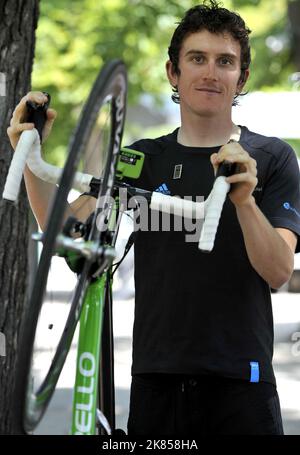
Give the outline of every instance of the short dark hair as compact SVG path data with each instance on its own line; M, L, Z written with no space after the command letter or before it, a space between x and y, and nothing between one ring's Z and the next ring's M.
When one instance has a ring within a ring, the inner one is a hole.
M202 30L206 30L212 33L219 34L226 32L230 33L234 39L240 43L241 51L241 72L240 81L245 81L245 71L249 68L251 61L251 54L249 40L249 35L251 31L246 25L244 21L239 14L228 10L220 6L218 2L214 0L209 0L200 5L194 7L188 10L183 18L179 23L173 34L170 45L168 49L169 58L172 63L175 73L180 76L179 59L179 55L182 44L185 38L193 33L198 32ZM172 100L178 104L180 101L177 87L173 87ZM240 95L236 95L232 105L238 104L236 98Z

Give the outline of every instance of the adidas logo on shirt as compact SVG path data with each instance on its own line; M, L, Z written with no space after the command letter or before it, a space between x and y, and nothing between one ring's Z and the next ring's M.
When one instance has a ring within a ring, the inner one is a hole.
M160 185L155 191L155 192L159 192L167 195L170 195L171 193L166 184L164 183Z

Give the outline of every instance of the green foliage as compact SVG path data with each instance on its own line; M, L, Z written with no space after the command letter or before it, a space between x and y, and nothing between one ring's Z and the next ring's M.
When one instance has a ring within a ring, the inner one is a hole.
M38 27L33 82L33 89L50 91L52 98L52 105L59 113L54 130L46 145L46 153L53 163L60 164L62 159L62 153L65 149L83 103L101 66L111 58L121 58L127 65L129 76L129 103L134 103L142 93L152 93L159 103L161 94L171 91L165 75L165 64L169 42L176 24L187 9L200 3L196 0L125 0L41 0L41 12ZM288 76L295 70L290 58L290 42L287 13L287 0L223 0L224 7L237 10L253 31L251 35L252 55L251 76L246 88L250 91L261 89L267 90L290 89Z
M297 155L300 160L300 139L286 139L285 137L284 141L291 145L292 149L293 148Z
M249 91L258 90L276 91L281 89L290 90L291 86L289 79L289 75L295 71L291 56L291 50L288 19L286 5L286 0L270 0L258 1L258 6L254 9L253 4L256 0L246 0L242 2L234 0L232 4L243 4L239 10L240 14L245 18L247 24L252 31L250 38L252 53L251 75L248 85Z
M243 8L246 5L244 4L255 7L261 4L262 0L233 0L232 3L233 7L237 9Z
M83 103L101 66L111 58L121 58L126 64L129 75L129 102L134 103L142 92L153 93L159 101L159 96L167 87L164 64L167 59L167 50L175 25L186 9L198 3L190 0L168 1L167 5L159 0L146 1L132 0L79 0L42 0L40 17L37 34L37 42L33 75L33 89L50 91L53 100L52 105L59 113L54 131L46 145L46 154L54 164L60 164L61 151L65 148Z

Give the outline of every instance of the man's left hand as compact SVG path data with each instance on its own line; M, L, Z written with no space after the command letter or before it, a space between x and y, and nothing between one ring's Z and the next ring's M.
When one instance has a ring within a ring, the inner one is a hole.
M257 184L257 167L256 160L251 157L242 147L238 142L231 142L223 146L222 146L218 153L212 154L210 158L216 174L219 164L225 160L231 163L236 163L236 173L225 180L232 185L229 196L233 204L237 207L248 204L254 200L252 194Z

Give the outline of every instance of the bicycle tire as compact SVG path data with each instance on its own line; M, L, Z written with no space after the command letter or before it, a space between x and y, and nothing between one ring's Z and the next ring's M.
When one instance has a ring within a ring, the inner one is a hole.
M52 396L70 346L81 311L84 294L90 280L91 261L85 259L78 280L65 327L58 345L49 371L45 371L42 385L36 393L32 394L30 372L37 325L44 298L49 270L57 236L60 230L67 202L67 198L75 171L90 135L99 111L106 100L110 100L112 105L111 116L111 131L107 159L104 171L103 182L100 188L99 196L107 197L112 195L118 157L123 131L125 117L127 84L126 68L120 60L113 60L104 66L96 80L84 107L79 121L70 143L69 152L49 215L43 241L43 247L30 298L27 313L21 324L14 389L13 418L13 430L15 434L27 434L32 432L42 418ZM98 231L93 226L92 232L94 239Z

